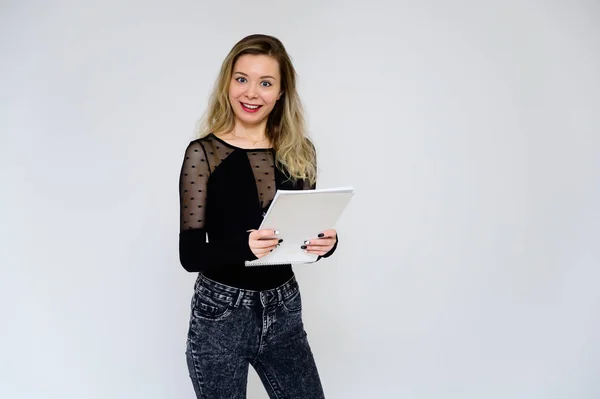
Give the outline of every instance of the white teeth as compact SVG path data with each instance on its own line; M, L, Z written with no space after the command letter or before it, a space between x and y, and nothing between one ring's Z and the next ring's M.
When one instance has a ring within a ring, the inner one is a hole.
M245 107L251 109L256 109L260 106L258 105L253 105L242 103L244 106Z

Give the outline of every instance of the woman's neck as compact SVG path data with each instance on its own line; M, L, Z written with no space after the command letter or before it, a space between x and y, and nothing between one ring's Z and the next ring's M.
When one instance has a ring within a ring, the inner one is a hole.
M266 122L261 126L244 126L237 122L235 128L227 133L217 134L220 138L231 143L231 144L241 148L251 149L254 148L271 148L272 144L266 134Z
M256 126L244 126L240 124L236 124L232 132L234 136L241 138L245 138L253 142L257 142L260 141L265 140L266 136L266 123Z

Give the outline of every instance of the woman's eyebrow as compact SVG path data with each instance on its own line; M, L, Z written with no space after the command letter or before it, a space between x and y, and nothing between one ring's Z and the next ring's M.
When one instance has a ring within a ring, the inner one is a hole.
M276 80L273 76L267 75L263 76L261 76L260 79L264 79L269 78L275 80ZM242 72L238 71L237 71L233 73L242 75L246 77L248 77L248 75Z

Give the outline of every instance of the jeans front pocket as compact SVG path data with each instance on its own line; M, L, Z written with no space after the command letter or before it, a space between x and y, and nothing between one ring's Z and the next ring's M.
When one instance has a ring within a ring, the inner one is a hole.
M232 311L232 298L222 296L205 289L200 289L194 292L194 299L192 309L192 315L197 318L212 320L220 320L226 318Z
M288 297L283 299L283 306L288 312L293 313L297 313L301 312L302 308L302 302L300 292L299 290L295 290L297 291Z

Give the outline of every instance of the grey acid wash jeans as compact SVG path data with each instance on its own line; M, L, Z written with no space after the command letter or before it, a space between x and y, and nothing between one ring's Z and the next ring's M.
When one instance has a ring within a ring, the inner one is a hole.
M242 290L215 282L200 274L196 282L191 307L191 314L187 342L186 354L189 372L197 398L208 399L245 399L249 364L254 367L271 399L324 399L324 393L302 321L302 304L298 285L294 277L278 288L262 291Z

